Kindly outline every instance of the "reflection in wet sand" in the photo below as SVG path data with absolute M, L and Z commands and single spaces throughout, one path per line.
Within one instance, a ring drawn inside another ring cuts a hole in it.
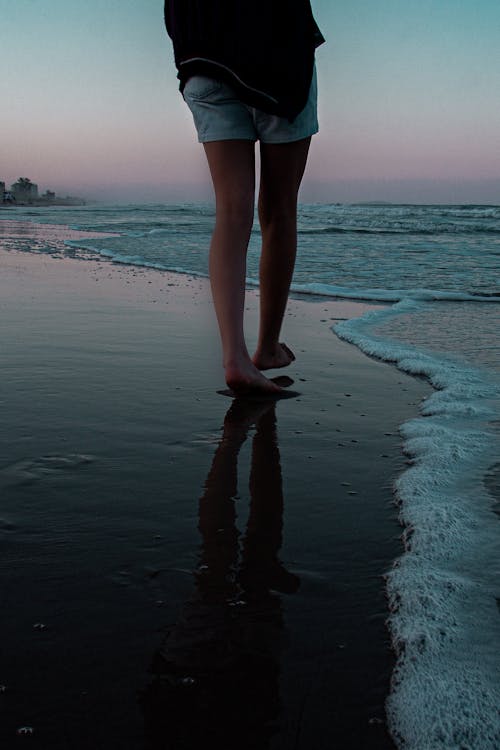
M 202 538 L 200 563 L 195 574 L 195 589 L 155 657 L 153 667 L 154 679 L 142 697 L 148 747 L 181 750 L 208 743 L 224 748 L 234 744 L 241 750 L 258 748 L 264 750 L 277 730 L 280 711 L 279 679 L 280 671 L 280 651 L 284 630 L 281 600 L 276 592 L 292 593 L 298 589 L 300 581 L 279 562 L 278 555 L 282 540 L 283 508 L 282 480 L 277 436 L 275 403 L 235 399 L 226 414 L 223 434 L 214 456 L 199 507 L 199 528 Z M 250 479 L 251 504 L 246 532 L 242 539 L 236 527 L 237 461 L 240 449 L 255 424 Z

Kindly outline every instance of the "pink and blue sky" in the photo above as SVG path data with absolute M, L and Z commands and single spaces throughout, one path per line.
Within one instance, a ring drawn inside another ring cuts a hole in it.
M 313 11 L 327 41 L 317 52 L 321 133 L 314 140 L 301 199 L 312 201 L 388 200 L 406 202 L 500 202 L 500 1 L 489 0 L 312 0 Z M 171 45 L 163 26 L 163 0 L 88 0 L 79 3 L 68 0 L 0 0 L 0 47 L 3 55 L 0 88 L 0 179 L 9 184 L 20 176 L 28 176 L 43 189 L 111 200 L 194 200 L 210 196 L 207 171 L 188 111 L 178 91 Z

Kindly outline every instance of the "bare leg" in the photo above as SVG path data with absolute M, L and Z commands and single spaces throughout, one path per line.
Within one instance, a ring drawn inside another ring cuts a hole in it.
M 281 144 L 261 144 L 261 176 L 259 198 L 259 217 L 262 234 L 262 252 L 260 264 L 260 325 L 258 343 L 252 362 L 261 370 L 285 366 L 295 359 L 293 352 L 284 344 L 278 342 L 294 268 L 297 244 L 297 196 L 305 167 L 311 139 L 307 138 L 296 142 Z
M 221 336 L 226 383 L 236 392 L 259 391 L 272 392 L 282 390 L 261 374 L 250 358 L 245 342 L 243 327 L 247 249 L 253 221 L 255 186 L 255 166 L 254 143 L 246 140 L 229 140 L 212 142 L 204 144 L 216 195 L 216 222 L 210 248 L 209 268 L 212 293 Z

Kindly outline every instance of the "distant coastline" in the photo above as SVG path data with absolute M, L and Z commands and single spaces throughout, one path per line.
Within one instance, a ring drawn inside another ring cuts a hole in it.
M 11 185 L 10 189 L 6 188 L 5 182 L 0 181 L 0 206 L 34 206 L 38 207 L 51 206 L 77 206 L 86 205 L 86 201 L 80 197 L 68 196 L 63 197 L 57 196 L 55 192 L 48 189 L 41 195 L 39 194 L 38 185 L 26 177 L 20 177 L 16 182 Z
M 81 198 L 68 196 L 69 197 L 61 198 L 58 197 L 52 200 L 45 200 L 41 198 L 31 201 L 19 202 L 17 201 L 0 203 L 0 209 L 10 209 L 18 207 L 46 207 L 69 206 L 83 206 L 87 205 L 87 201 Z

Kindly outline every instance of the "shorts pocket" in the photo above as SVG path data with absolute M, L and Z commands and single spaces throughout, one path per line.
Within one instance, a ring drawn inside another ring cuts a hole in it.
M 211 96 L 221 88 L 222 84 L 220 81 L 206 76 L 195 75 L 189 78 L 185 85 L 183 93 L 185 98 L 188 97 L 195 100 L 203 100 Z

